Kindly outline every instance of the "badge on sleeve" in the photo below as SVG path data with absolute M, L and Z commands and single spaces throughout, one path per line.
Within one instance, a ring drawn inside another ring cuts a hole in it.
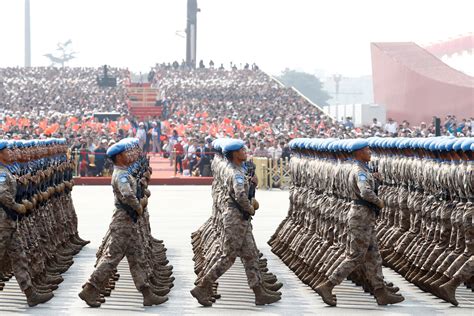
M 358 174 L 358 177 L 359 181 L 363 182 L 367 180 L 367 175 L 365 173 L 361 172 Z
M 124 175 L 119 178 L 120 183 L 125 184 L 123 183 L 128 183 L 128 176 Z
M 244 177 L 241 175 L 236 175 L 235 177 L 237 184 L 242 185 L 244 184 Z
M 7 177 L 6 173 L 0 173 L 0 183 L 5 183 L 7 179 Z

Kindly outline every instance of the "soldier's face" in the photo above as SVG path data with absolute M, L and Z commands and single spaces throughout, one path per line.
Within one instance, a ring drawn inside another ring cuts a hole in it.
M 11 150 L 6 148 L 0 151 L 0 161 L 6 164 L 7 164 L 11 163 L 12 159 L 11 158 L 12 153 Z
M 247 159 L 247 152 L 245 147 L 242 147 L 240 150 L 236 151 L 236 158 L 240 160 L 241 161 L 246 161 Z
M 371 152 L 369 147 L 365 147 L 361 149 L 357 151 L 356 150 L 356 155 L 355 155 L 357 160 L 359 160 L 363 162 L 370 162 L 371 158 Z

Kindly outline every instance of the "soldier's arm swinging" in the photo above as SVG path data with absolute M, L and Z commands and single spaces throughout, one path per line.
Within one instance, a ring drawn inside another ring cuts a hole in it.
M 251 215 L 255 215 L 255 211 L 249 200 L 248 196 L 248 192 L 246 192 L 244 184 L 245 180 L 245 176 L 238 174 L 234 176 L 232 180 L 234 182 L 232 183 L 236 202 L 240 205 L 243 210 Z
M 143 209 L 137 197 L 135 192 L 132 189 L 127 176 L 127 181 L 123 180 L 124 176 L 120 179 L 118 187 L 121 194 L 120 198 L 121 202 L 129 206 L 135 210 L 140 216 L 143 212 Z
M 384 203 L 383 202 L 376 194 L 370 186 L 368 182 L 368 174 L 362 171 L 359 171 L 357 175 L 356 183 L 360 193 L 360 197 L 364 200 L 378 206 L 378 207 L 382 208 L 384 207 Z
M 4 181 L 0 183 L 0 203 L 5 207 L 15 211 L 16 212 L 20 214 L 24 214 L 26 213 L 26 209 L 24 205 L 17 203 L 16 204 L 15 197 L 12 193 L 10 189 L 9 189 L 11 185 L 16 185 L 16 183 L 14 184 L 10 183 L 10 181 L 6 176 Z

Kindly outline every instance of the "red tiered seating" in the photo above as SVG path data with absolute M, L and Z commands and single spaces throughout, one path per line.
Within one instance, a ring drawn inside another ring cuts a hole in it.
M 148 117 L 160 116 L 162 111 L 162 106 L 155 106 L 156 101 L 159 94 L 158 90 L 152 87 L 148 84 L 138 84 L 132 83 L 127 87 L 128 93 L 128 102 L 130 113 L 135 116 L 141 119 Z

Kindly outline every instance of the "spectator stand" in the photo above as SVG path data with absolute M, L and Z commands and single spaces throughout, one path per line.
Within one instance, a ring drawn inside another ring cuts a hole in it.
M 150 165 L 153 171 L 150 182 L 151 185 L 212 185 L 213 177 L 188 177 L 177 175 L 174 171 L 174 165 L 167 159 L 157 156 L 150 156 Z M 84 185 L 109 185 L 111 182 L 112 166 L 105 168 L 101 176 L 92 176 L 88 173 L 84 174 L 84 168 L 92 169 L 95 168 L 95 163 L 97 159 L 97 154 L 77 150 L 69 154 L 74 155 L 74 159 L 76 166 L 74 178 L 75 184 Z

